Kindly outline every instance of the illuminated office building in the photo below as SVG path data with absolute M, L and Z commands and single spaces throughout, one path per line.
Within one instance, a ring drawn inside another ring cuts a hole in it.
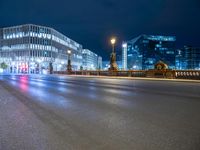
M 0 29 L 0 63 L 5 62 L 8 66 L 7 71 L 11 73 L 41 73 L 48 70 L 51 63 L 52 63 L 54 71 L 65 71 L 66 69 L 67 61 L 68 57 L 67 50 L 71 50 L 71 54 L 72 68 L 74 70 L 78 70 L 82 64 L 82 45 L 81 45 L 69 38 L 55 30 L 51 28 L 47 27 L 29 24 L 25 24 L 27 25 L 23 25 L 17 26 L 4 28 Z
M 200 48 L 189 46 L 184 46 L 184 48 L 180 49 L 177 50 L 176 61 L 176 69 L 181 70 L 200 70 Z
M 102 70 L 102 57 L 100 56 L 98 56 L 98 66 L 97 64 L 98 70 Z
M 184 47 L 183 49 L 177 49 L 176 52 L 176 57 L 175 61 L 176 63 L 176 69 L 179 70 L 186 70 L 187 68 L 186 55 Z
M 175 47 L 176 37 L 172 36 L 163 36 L 145 35 L 141 35 L 131 40 L 123 43 L 122 48 L 122 66 L 124 70 L 145 70 L 152 69 L 154 68 L 154 64 L 161 60 L 162 61 L 164 62 L 168 65 L 170 69 L 174 69 L 175 67 Z
M 98 65 L 102 66 L 100 60 L 100 58 L 98 58 L 98 55 L 91 51 L 87 49 L 83 49 L 82 53 L 83 61 L 83 70 L 96 70 L 100 67 Z M 102 58 L 101 60 L 102 61 Z
M 200 48 L 188 46 L 186 46 L 184 47 L 185 51 L 186 59 L 187 69 L 192 70 L 200 70 Z

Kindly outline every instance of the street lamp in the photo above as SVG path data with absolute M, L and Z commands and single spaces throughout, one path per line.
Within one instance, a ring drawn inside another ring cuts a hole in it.
M 114 52 L 114 48 L 116 41 L 116 39 L 114 38 L 111 39 L 112 49 L 113 54 Z
M 70 55 L 71 54 L 71 50 L 69 50 L 66 52 Z
M 112 45 L 112 51 L 110 59 L 110 66 L 109 71 L 114 71 L 118 70 L 117 64 L 116 61 L 116 57 L 115 48 L 116 38 L 112 38 L 110 41 Z
M 67 70 L 69 74 L 72 70 L 71 61 L 71 56 L 70 58 L 71 54 L 71 50 L 68 50 L 67 53 L 68 55 L 68 59 Z

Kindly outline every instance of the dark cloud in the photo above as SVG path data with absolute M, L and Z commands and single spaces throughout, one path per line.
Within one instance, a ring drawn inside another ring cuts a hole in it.
M 0 16 L 1 22 L 0 27 L 10 26 L 27 23 L 33 23 L 52 27 L 80 43 L 86 48 L 88 48 L 105 57 L 108 58 L 110 50 L 109 39 L 112 35 L 118 36 L 118 51 L 120 51 L 120 46 L 122 41 L 131 39 L 140 34 L 152 34 L 177 35 L 177 46 L 179 47 L 185 44 L 199 46 L 200 22 L 200 0 L 138 0 L 140 1 L 132 0 L 82 0 L 84 1 L 76 0 L 58 0 L 54 1 L 46 0 L 0 0 Z

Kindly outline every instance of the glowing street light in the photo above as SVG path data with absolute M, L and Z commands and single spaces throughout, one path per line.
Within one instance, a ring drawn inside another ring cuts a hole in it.
M 114 47 L 116 42 L 116 38 L 112 38 L 111 40 L 112 48 L 112 52 L 114 52 Z
M 71 50 L 69 50 L 67 52 L 69 56 L 71 54 Z
M 112 51 L 110 59 L 110 66 L 109 70 L 111 71 L 115 71 L 118 70 L 117 64 L 116 61 L 116 54 L 114 48 L 116 47 L 114 47 L 116 42 L 116 38 L 112 38 L 110 41 L 112 45 Z
M 114 38 L 111 39 L 111 44 L 115 44 L 116 43 L 116 39 Z
M 69 74 L 72 70 L 71 61 L 70 55 L 71 57 L 71 50 L 67 50 L 68 58 L 67 70 Z

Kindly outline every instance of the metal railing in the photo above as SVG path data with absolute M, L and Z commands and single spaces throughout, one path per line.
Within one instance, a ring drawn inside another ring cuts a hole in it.
M 200 80 L 200 71 L 194 70 L 176 70 L 175 73 L 175 78 L 180 79 L 191 79 Z
M 57 74 L 63 74 L 76 75 L 80 75 L 97 76 L 109 76 L 126 77 L 143 77 L 156 78 L 160 78 L 177 79 L 187 79 L 200 80 L 200 71 L 196 70 L 157 70 L 151 69 L 153 70 L 138 70 L 120 71 L 83 71 L 73 71 L 69 72 L 65 71 L 55 71 L 52 73 Z
M 84 75 L 99 76 L 113 76 L 128 77 L 146 77 L 146 71 L 141 70 L 139 71 L 131 71 L 133 70 L 129 71 L 87 71 L 83 70 L 85 71 L 73 71 L 69 72 L 65 71 L 55 71 L 52 73 L 57 74 L 63 74 L 78 75 Z

